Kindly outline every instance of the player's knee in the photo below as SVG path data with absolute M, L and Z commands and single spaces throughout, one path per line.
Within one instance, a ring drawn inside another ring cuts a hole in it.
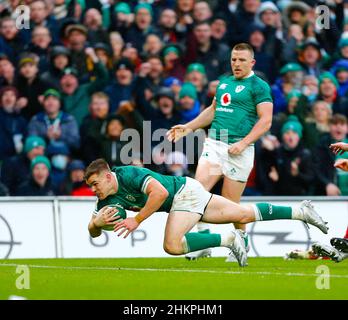
M 169 254 L 174 255 L 179 255 L 183 254 L 183 250 L 182 245 L 180 241 L 165 241 L 163 245 L 164 251 Z

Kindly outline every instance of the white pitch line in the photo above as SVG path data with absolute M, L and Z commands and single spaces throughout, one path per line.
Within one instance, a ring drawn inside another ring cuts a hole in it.
M 348 275 L 332 275 L 316 274 L 294 273 L 266 272 L 259 272 L 237 271 L 225 271 L 197 269 L 174 269 L 166 268 L 168 269 L 146 268 L 138 268 L 116 267 L 88 267 L 66 266 L 55 266 L 33 265 L 25 265 L 30 268 L 45 269 L 51 269 L 74 270 L 88 270 L 95 271 L 102 270 L 125 271 L 134 271 L 157 272 L 175 272 L 198 273 L 225 274 L 255 275 L 285 276 L 296 277 L 311 277 L 326 276 L 332 278 L 348 278 Z M 16 267 L 24 264 L 0 264 L 0 267 Z

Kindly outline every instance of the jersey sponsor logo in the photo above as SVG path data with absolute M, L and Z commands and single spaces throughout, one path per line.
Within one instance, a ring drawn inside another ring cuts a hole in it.
M 242 90 L 246 87 L 242 85 L 238 85 L 235 90 L 235 93 L 238 93 L 242 91 Z
M 224 93 L 221 97 L 220 102 L 222 106 L 226 106 L 230 104 L 231 102 L 231 97 L 230 93 Z
M 224 83 L 222 83 L 219 87 L 219 89 L 225 89 L 226 88 L 228 84 Z
M 128 194 L 126 197 L 126 199 L 132 202 L 136 202 L 136 198 L 133 196 Z

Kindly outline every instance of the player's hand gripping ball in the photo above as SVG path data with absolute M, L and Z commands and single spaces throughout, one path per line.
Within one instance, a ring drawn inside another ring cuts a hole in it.
M 121 221 L 125 219 L 126 219 L 127 215 L 126 211 L 121 205 L 117 204 L 110 204 L 112 205 L 108 205 L 108 207 L 116 207 L 118 211 L 113 215 L 114 217 L 119 216 L 120 218 L 114 221 Z M 108 231 L 114 231 L 114 225 L 106 225 L 102 227 L 103 230 Z

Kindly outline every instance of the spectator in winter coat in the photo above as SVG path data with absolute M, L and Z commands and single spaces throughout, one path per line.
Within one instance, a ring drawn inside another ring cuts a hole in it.
M 77 122 L 73 116 L 61 110 L 61 96 L 59 92 L 54 89 L 48 89 L 44 94 L 43 107 L 44 105 L 44 112 L 40 112 L 30 120 L 28 127 L 28 134 L 39 136 L 46 140 L 48 144 L 59 141 L 64 143 L 68 147 L 71 152 L 79 148 L 80 144 L 80 137 Z
M 5 160 L 2 165 L 1 172 L 1 180 L 6 186 L 9 189 L 10 195 L 15 195 L 18 187 L 24 180 L 29 179 L 30 175 L 30 164 L 31 160 L 40 155 L 44 155 L 46 144 L 44 140 L 40 137 L 36 136 L 29 136 L 25 141 L 24 148 L 23 152 L 19 155 L 6 159 Z
M 38 156 L 32 160 L 30 165 L 31 171 L 31 176 L 29 180 L 25 181 L 19 186 L 15 196 L 54 196 L 55 194 L 53 188 L 51 184 L 50 177 L 51 165 L 48 159 L 44 156 Z

